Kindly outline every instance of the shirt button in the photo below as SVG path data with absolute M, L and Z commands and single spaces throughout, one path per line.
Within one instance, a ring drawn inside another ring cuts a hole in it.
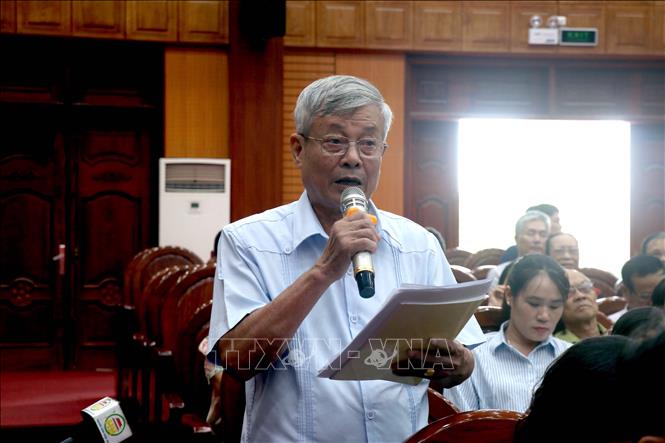
M 358 320 L 358 318 L 356 314 L 351 314 L 349 317 L 350 322 L 356 324 Z
M 373 420 L 375 417 L 375 412 L 371 410 L 366 412 L 366 418 L 369 420 Z

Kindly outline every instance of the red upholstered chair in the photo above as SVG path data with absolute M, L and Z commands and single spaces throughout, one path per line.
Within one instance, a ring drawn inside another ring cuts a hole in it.
M 617 312 L 621 310 L 626 306 L 627 302 L 624 298 L 616 296 L 600 298 L 597 301 L 599 311 L 606 315 L 610 315 Z
M 487 278 L 487 276 L 492 269 L 496 268 L 496 265 L 481 265 L 474 268 L 472 268 L 472 274 L 479 280 Z
M 597 316 L 597 322 L 607 329 L 608 330 L 612 329 L 613 323 L 613 322 L 607 315 L 600 311 L 598 311 Z
M 456 280 L 459 283 L 467 282 L 476 280 L 476 277 L 471 273 L 470 269 L 463 266 L 457 265 L 451 265 L 451 269 Z
M 433 422 L 406 440 L 406 443 L 434 442 L 443 443 L 512 443 L 513 441 L 515 427 L 522 415 L 518 412 L 498 410 L 478 410 L 455 414 Z
M 463 266 L 466 261 L 473 253 L 455 248 L 445 249 L 445 255 L 450 265 L 458 265 Z
M 494 248 L 489 248 L 480 250 L 468 257 L 463 266 L 474 269 L 480 266 L 487 265 L 498 265 L 502 256 L 506 252 L 502 249 Z
M 437 420 L 456 414 L 460 412 L 453 403 L 446 399 L 443 395 L 431 388 L 428 388 L 428 393 L 429 413 L 428 422 L 431 423 Z
M 497 306 L 479 306 L 474 313 L 474 315 L 484 333 L 498 331 L 503 320 L 503 315 L 502 308 Z
M 582 268 L 579 270 L 593 282 L 594 286 L 598 292 L 598 298 L 605 298 L 617 295 L 614 289 L 618 279 L 612 274 L 606 271 L 594 268 Z
M 136 380 L 132 380 L 131 367 L 131 355 L 126 355 L 126 350 L 132 346 L 133 335 L 138 332 L 139 319 L 136 310 L 136 305 L 142 303 L 141 299 L 144 289 L 152 277 L 165 268 L 178 265 L 195 265 L 204 263 L 197 255 L 188 249 L 172 246 L 150 248 L 136 254 L 127 266 L 124 275 L 123 302 L 117 314 L 116 335 L 118 346 L 118 383 L 117 387 L 120 398 L 128 398 L 135 399 L 136 385 Z

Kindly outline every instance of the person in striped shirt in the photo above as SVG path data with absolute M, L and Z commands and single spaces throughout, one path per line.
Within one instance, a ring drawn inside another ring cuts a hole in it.
M 571 344 L 552 336 L 553 330 L 561 317 L 570 286 L 564 269 L 550 257 L 538 254 L 521 257 L 513 266 L 508 277 L 508 286 L 503 304 L 504 314 L 507 319 L 498 331 L 483 344 L 474 349 L 475 368 L 470 378 L 458 386 L 444 391 L 444 396 L 449 399 L 462 411 L 481 409 L 500 409 L 524 412 L 530 404 L 532 392 L 539 382 L 549 364 L 568 348 Z

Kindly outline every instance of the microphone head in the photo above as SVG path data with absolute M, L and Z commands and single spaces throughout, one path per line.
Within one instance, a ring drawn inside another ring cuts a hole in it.
M 360 207 L 367 211 L 367 201 L 366 197 L 364 193 L 360 188 L 356 187 L 348 187 L 342 192 L 340 200 L 340 211 L 344 214 L 348 208 L 353 207 Z

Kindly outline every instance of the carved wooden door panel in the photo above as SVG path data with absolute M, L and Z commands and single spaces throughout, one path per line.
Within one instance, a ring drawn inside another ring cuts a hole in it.
M 63 346 L 66 301 L 62 298 L 67 286 L 64 275 L 59 272 L 59 263 L 52 259 L 58 252 L 58 245 L 66 243 L 65 218 L 67 185 L 66 161 L 59 117 L 61 107 L 54 105 L 29 106 L 20 104 L 8 105 L 3 103 L 0 107 L 3 117 L 2 142 L 0 146 L 0 366 L 4 369 L 41 369 L 61 367 L 64 363 Z
M 114 367 L 113 319 L 114 307 L 121 302 L 122 277 L 125 266 L 136 252 L 148 246 L 150 210 L 150 114 L 140 110 L 114 109 L 85 109 L 75 109 L 72 116 L 77 125 L 72 138 L 73 172 L 75 179 L 70 228 L 74 258 L 72 262 L 73 287 L 74 361 L 77 367 Z
M 77 42 L 1 38 L 0 47 L 4 63 L 0 73 L 0 109 L 3 121 L 0 131 L 0 362 L 2 369 L 85 369 L 115 367 L 114 317 L 115 307 L 119 302 L 124 268 L 135 253 L 156 242 L 155 220 L 157 147 L 161 131 L 161 83 L 163 62 L 160 48 L 107 42 Z M 62 244 L 66 260 L 55 260 Z
M 457 122 L 419 121 L 412 121 L 411 126 L 410 157 L 410 182 L 412 186 L 412 192 L 407 209 L 421 225 L 434 227 L 441 232 L 445 239 L 448 248 L 456 247 L 459 243 L 458 234 L 458 216 L 459 199 L 457 185 Z

